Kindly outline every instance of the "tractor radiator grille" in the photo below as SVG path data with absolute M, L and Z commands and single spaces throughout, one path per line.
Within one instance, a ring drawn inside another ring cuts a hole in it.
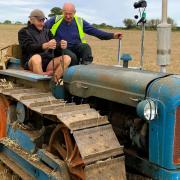
M 174 158 L 173 156 L 174 160 L 174 164 L 180 164 L 180 105 L 177 109 L 176 113 L 176 117 L 175 130 L 174 145 Z

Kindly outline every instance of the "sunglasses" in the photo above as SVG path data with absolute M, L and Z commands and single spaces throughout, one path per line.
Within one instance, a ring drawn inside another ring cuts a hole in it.
M 47 19 L 45 18 L 41 18 L 37 16 L 34 16 L 36 19 L 37 20 L 40 22 L 43 22 Z
M 44 19 L 36 19 L 40 22 L 44 22 L 46 20 Z

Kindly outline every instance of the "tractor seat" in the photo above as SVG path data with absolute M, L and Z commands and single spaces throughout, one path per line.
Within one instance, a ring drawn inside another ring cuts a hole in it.
M 11 45 L 10 45 L 1 49 L 1 54 L 0 63 L 3 67 L 3 69 L 7 69 L 11 68 L 12 69 L 23 69 L 22 66 L 22 54 L 20 46 L 17 44 L 13 44 Z
M 36 74 L 30 71 L 26 70 L 24 70 L 22 63 L 22 54 L 20 46 L 18 44 L 15 44 L 8 46 L 0 50 L 1 52 L 1 56 L 3 55 L 2 51 L 4 51 L 6 50 L 4 57 L 1 57 L 0 61 L 3 65 L 4 63 L 2 70 L 0 70 L 0 74 L 1 74 L 5 75 L 19 78 L 31 81 L 36 81 L 34 82 L 41 80 L 50 80 L 52 77 L 46 75 L 42 75 Z

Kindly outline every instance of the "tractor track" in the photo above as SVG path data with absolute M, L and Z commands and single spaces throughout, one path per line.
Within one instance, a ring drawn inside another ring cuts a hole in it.
M 54 150 L 58 151 L 62 158 L 68 166 L 70 174 L 74 175 L 74 169 L 76 169 L 76 163 L 78 168 L 81 166 L 84 169 L 78 169 L 75 174 L 79 177 L 83 179 L 104 180 L 110 180 L 108 179 L 117 180 L 126 179 L 125 173 L 125 169 L 123 151 L 123 147 L 119 143 L 113 130 L 106 116 L 101 116 L 96 110 L 91 108 L 88 104 L 83 104 L 77 105 L 73 103 L 67 103 L 62 99 L 58 99 L 54 98 L 50 91 L 43 90 L 36 88 L 32 88 L 18 84 L 14 84 L 10 81 L 5 79 L 1 80 L 0 87 L 0 97 L 2 98 L 8 99 L 22 103 L 25 106 L 32 111 L 39 114 L 44 117 L 51 119 L 59 123 L 53 132 L 48 146 L 46 151 L 53 152 Z M 59 132 L 63 133 L 66 141 L 66 148 L 68 152 L 64 153 L 56 140 L 56 137 Z M 70 138 L 71 135 L 75 141 L 75 145 Z M 73 161 L 73 157 L 77 161 Z

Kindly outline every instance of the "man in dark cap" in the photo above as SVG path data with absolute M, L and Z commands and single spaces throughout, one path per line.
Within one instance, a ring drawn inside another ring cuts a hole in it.
M 24 67 L 24 69 L 26 69 L 38 74 L 47 75 L 52 75 L 53 71 L 53 63 L 52 59 L 54 58 L 55 79 L 56 83 L 63 74 L 65 68 L 66 69 L 69 65 L 71 61 L 71 58 L 67 55 L 62 56 L 54 57 L 54 54 L 60 54 L 59 52 L 57 53 L 55 52 L 64 49 L 66 49 L 67 45 L 67 42 L 63 40 L 58 44 L 57 44 L 55 39 L 53 39 L 49 30 L 44 27 L 45 23 L 44 22 L 46 18 L 44 14 L 41 10 L 37 9 L 35 9 L 30 13 L 28 25 L 27 27 L 21 29 L 18 33 L 18 38 L 20 46 L 22 50 L 22 56 Z M 56 49 L 55 51 L 53 50 Z

